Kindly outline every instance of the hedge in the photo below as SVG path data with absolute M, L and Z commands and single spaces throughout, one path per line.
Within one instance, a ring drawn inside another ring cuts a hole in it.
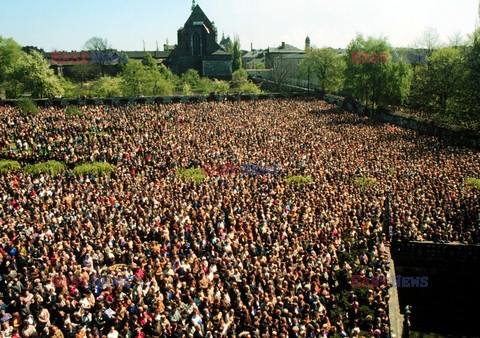
M 307 183 L 312 182 L 314 181 L 312 177 L 310 176 L 292 175 L 293 176 L 288 176 L 286 179 L 286 183 L 289 184 L 295 183 L 298 184 L 303 184 Z
M 116 168 L 115 166 L 107 162 L 93 162 L 89 163 L 85 163 L 81 165 L 76 166 L 73 170 L 73 173 L 79 176 L 88 175 L 99 175 L 97 176 L 105 175 L 110 176 L 111 174 Z
M 376 180 L 375 178 L 365 177 L 355 178 L 354 183 L 355 185 L 360 186 L 365 189 L 365 188 L 374 186 L 376 184 Z
M 4 174 L 9 172 L 11 171 L 20 170 L 21 168 L 19 162 L 11 160 L 0 160 L 0 174 Z
M 42 173 L 51 175 L 55 175 L 60 173 L 65 170 L 65 166 L 63 163 L 53 160 L 49 160 L 51 161 L 39 163 L 31 165 L 27 165 L 24 170 L 28 173 L 35 175 Z
M 197 184 L 201 183 L 204 178 L 206 176 L 202 174 L 202 169 L 200 168 L 190 168 L 188 169 L 186 168 L 182 168 L 177 170 L 176 175 L 177 177 L 181 177 L 186 180 L 192 180 Z
M 472 178 L 466 178 L 464 181 L 465 185 L 466 185 L 475 189 L 479 189 L 480 191 L 480 179 Z

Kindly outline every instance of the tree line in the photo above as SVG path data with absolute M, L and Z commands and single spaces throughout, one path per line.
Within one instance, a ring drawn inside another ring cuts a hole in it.
M 233 80 L 229 82 L 201 77 L 196 70 L 191 69 L 180 76 L 175 75 L 166 67 L 162 64 L 158 65 L 150 53 L 146 52 L 142 60 L 127 59 L 127 61 L 115 65 L 117 74 L 113 76 L 107 73 L 108 60 L 99 60 L 95 63 L 78 63 L 64 68 L 64 75 L 56 75 L 43 55 L 43 51 L 33 47 L 22 47 L 11 38 L 5 39 L 0 36 L 0 97 L 17 98 L 26 94 L 34 98 L 40 98 L 60 96 L 67 97 L 75 97 L 88 96 L 93 97 L 150 96 L 171 95 L 175 93 L 181 93 L 185 95 L 217 93 L 224 94 L 230 91 L 242 93 L 261 93 L 260 89 L 247 79 L 247 74 L 241 67 L 238 57 L 240 46 L 237 38 L 232 45 L 232 51 L 237 55 Z M 115 52 L 105 39 L 94 37 L 87 41 L 84 46 L 85 51 L 108 53 Z
M 331 48 L 314 48 L 306 51 L 306 56 L 299 66 L 299 77 L 311 80 L 320 89 L 327 92 L 333 92 L 352 97 L 375 110 L 390 107 L 416 112 L 445 123 L 460 125 L 480 131 L 480 28 L 469 36 L 469 41 L 463 40 L 459 34 L 453 35 L 448 46 L 439 46 L 438 34 L 433 30 L 427 30 L 415 43 L 416 47 L 412 50 L 407 48 L 395 49 L 391 46 L 386 38 L 365 37 L 359 33 L 348 45 L 345 54 L 341 55 Z M 368 55 L 374 59 L 359 62 L 358 55 Z M 405 55 L 417 55 L 416 59 L 398 58 L 401 53 Z M 426 55 L 426 62 L 419 62 L 419 54 Z M 384 63 L 378 60 L 381 54 L 386 59 Z

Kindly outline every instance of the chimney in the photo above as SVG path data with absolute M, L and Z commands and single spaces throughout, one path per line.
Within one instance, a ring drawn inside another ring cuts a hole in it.
M 253 42 L 251 42 L 251 51 L 253 51 Z
M 285 49 L 285 42 L 282 42 L 281 48 L 284 49 Z

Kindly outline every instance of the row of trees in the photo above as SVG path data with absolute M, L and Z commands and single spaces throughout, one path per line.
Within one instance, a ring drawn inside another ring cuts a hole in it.
M 421 39 L 415 42 L 422 47 L 417 50 L 428 54 L 427 63 L 392 62 L 392 51 L 407 52 L 407 50 L 394 49 L 385 38 L 365 37 L 359 34 L 348 46 L 344 56 L 330 48 L 314 49 L 308 51 L 299 68 L 299 75 L 305 79 L 311 79 L 325 92 L 340 92 L 349 95 L 374 109 L 390 106 L 402 106 L 427 113 L 434 118 L 449 123 L 458 123 L 474 129 L 480 128 L 480 29 L 470 37 L 471 44 L 458 38 L 454 40 L 450 46 L 438 47 L 438 39 L 431 31 L 427 31 Z M 371 55 L 375 53 L 388 53 L 387 62 L 357 63 L 352 62 L 352 52 L 358 51 Z
M 65 71 L 65 76 L 55 75 L 48 62 L 39 51 L 31 48 L 24 50 L 13 39 L 5 39 L 0 36 L 0 96 L 15 98 L 27 93 L 36 98 L 59 96 L 76 97 L 85 95 L 97 97 L 124 96 L 135 96 L 142 95 L 146 96 L 171 95 L 177 91 L 189 96 L 195 92 L 204 94 L 213 93 L 226 93 L 232 91 L 243 93 L 259 93 L 260 89 L 255 85 L 247 80 L 247 74 L 241 67 L 241 55 L 239 39 L 236 37 L 230 48 L 233 54 L 239 56 L 234 64 L 236 81 L 228 82 L 203 78 L 194 70 L 190 70 L 180 77 L 175 75 L 163 65 L 158 65 L 153 57 L 148 52 L 142 61 L 129 59 L 126 63 L 116 65 L 119 69 L 117 76 L 105 76 L 106 63 L 89 63 L 70 66 Z M 96 37 L 89 40 L 84 46 L 85 50 L 108 52 L 113 50 L 106 40 Z

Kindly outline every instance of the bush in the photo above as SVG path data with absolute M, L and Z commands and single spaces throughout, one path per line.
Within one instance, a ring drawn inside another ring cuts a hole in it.
M 303 184 L 307 183 L 312 182 L 314 181 L 312 177 L 310 176 L 292 175 L 293 176 L 288 176 L 286 179 L 286 183 L 289 184 L 295 183 L 298 184 Z
M 258 86 L 251 82 L 248 82 L 244 84 L 237 90 L 241 93 L 244 94 L 259 94 L 263 92 L 261 90 Z
M 210 79 L 206 78 L 202 78 L 199 82 L 196 88 L 200 93 L 204 94 L 208 94 L 214 91 L 214 87 L 213 83 Z
M 93 162 L 89 163 L 85 163 L 81 165 L 76 166 L 73 170 L 73 173 L 79 176 L 90 175 L 94 175 L 99 176 L 106 175 L 110 178 L 111 173 L 116 169 L 115 166 L 107 162 Z
M 192 168 L 188 169 L 186 168 L 182 168 L 177 170 L 176 175 L 177 177 L 181 177 L 186 180 L 192 180 L 197 184 L 201 183 L 204 179 L 205 175 L 202 174 L 202 169 L 200 168 Z
M 102 77 L 95 81 L 93 81 L 89 89 L 89 94 L 95 97 L 119 97 L 123 95 L 122 86 L 122 79 L 119 77 L 112 77 L 106 76 Z
M 4 174 L 9 172 L 11 171 L 20 170 L 21 168 L 20 164 L 16 161 L 10 160 L 0 160 L 0 174 Z
M 354 184 L 358 186 L 360 186 L 365 189 L 365 188 L 374 186 L 376 184 L 376 180 L 375 178 L 365 177 L 360 177 L 362 178 L 357 178 L 354 180 Z
M 185 73 L 184 72 L 180 78 L 180 82 L 183 84 L 187 83 L 188 85 L 189 83 L 190 87 L 195 87 L 200 83 L 201 79 L 201 78 L 198 72 L 194 69 L 188 69 Z
M 464 181 L 465 185 L 475 189 L 479 189 L 480 191 L 480 179 L 472 178 L 466 178 Z
M 38 114 L 38 108 L 36 104 L 30 99 L 26 98 L 22 98 L 17 100 L 17 106 L 22 114 L 28 115 L 32 115 L 34 116 Z
M 51 161 L 39 163 L 32 165 L 27 165 L 25 168 L 25 172 L 29 173 L 30 174 L 37 175 L 41 173 L 52 175 L 55 175 L 60 173 L 65 170 L 65 166 L 63 163 L 53 160 L 49 160 Z
M 248 75 L 245 69 L 241 68 L 232 73 L 232 83 L 234 87 L 241 87 L 246 84 L 248 83 Z
M 84 114 L 78 107 L 74 106 L 69 106 L 65 109 L 65 113 L 68 115 L 75 116 L 83 116 Z
M 182 89 L 182 93 L 183 95 L 187 95 L 188 96 L 193 95 L 193 93 L 191 87 L 188 83 L 184 83 Z
M 255 69 L 266 69 L 265 64 L 261 62 L 255 65 Z
M 215 80 L 213 86 L 214 84 L 214 92 L 218 94 L 227 94 L 229 91 L 230 87 L 227 81 Z

